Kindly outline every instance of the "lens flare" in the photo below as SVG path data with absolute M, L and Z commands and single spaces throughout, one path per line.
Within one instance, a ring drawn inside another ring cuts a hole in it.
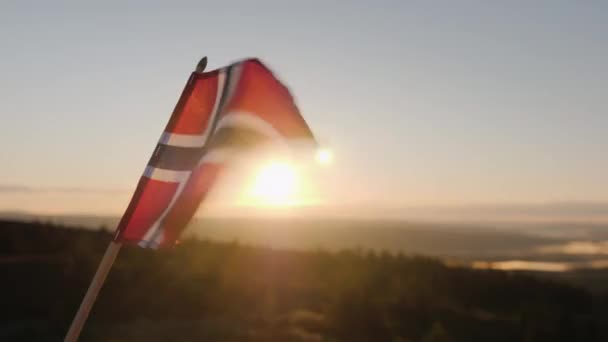
M 317 162 L 323 165 L 327 165 L 331 163 L 333 159 L 333 155 L 332 155 L 331 151 L 330 151 L 326 149 L 319 149 L 316 154 L 316 158 Z

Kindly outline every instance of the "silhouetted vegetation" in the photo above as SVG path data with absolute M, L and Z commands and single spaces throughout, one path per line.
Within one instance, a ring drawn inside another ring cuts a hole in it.
M 608 296 L 593 296 L 586 290 L 530 276 L 496 271 L 449 267 L 434 259 L 360 250 L 346 250 L 341 252 L 276 250 L 243 246 L 233 243 L 187 240 L 174 249 L 155 251 L 129 247 L 123 249 L 93 310 L 82 337 L 86 341 L 187 341 L 191 340 L 318 341 L 607 341 Z M 49 224 L 0 221 L 0 273 L 2 277 L 0 296 L 0 341 L 58 341 L 62 339 L 112 234 L 102 229 L 96 231 L 64 228 Z

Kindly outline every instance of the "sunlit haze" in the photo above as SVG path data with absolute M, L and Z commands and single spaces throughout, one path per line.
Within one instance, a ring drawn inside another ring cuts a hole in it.
M 300 185 L 300 180 L 294 167 L 287 162 L 274 161 L 262 167 L 258 172 L 249 191 L 249 195 L 251 200 L 250 204 L 256 206 L 285 206 L 296 205 L 302 201 L 298 196 L 298 189 Z

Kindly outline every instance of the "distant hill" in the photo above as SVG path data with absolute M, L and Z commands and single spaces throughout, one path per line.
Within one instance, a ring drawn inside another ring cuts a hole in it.
M 608 225 L 593 223 L 478 223 L 420 222 L 397 220 L 384 220 L 332 218 L 264 218 L 258 217 L 226 218 L 208 217 L 203 219 L 197 217 L 190 223 L 185 235 L 225 242 L 236 241 L 251 245 L 304 250 L 338 250 L 346 248 L 363 248 L 450 258 L 455 262 L 471 263 L 477 261 L 497 262 L 515 260 L 560 263 L 571 268 L 597 267 L 608 266 L 608 247 L 603 250 L 603 244 L 608 245 Z M 4 217 L 33 222 L 43 222 L 98 229 L 114 230 L 118 222 L 119 217 L 74 215 L 70 216 L 37 216 L 19 213 Z M 585 251 L 575 252 L 567 245 L 573 242 L 582 242 L 591 248 L 596 244 L 600 252 L 593 254 Z

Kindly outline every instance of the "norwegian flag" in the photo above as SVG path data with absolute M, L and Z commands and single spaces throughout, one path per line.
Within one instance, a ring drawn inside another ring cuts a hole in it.
M 137 244 L 143 247 L 155 248 L 173 245 L 224 168 L 228 165 L 231 158 L 245 150 L 265 142 L 283 142 L 287 139 L 314 139 L 311 131 L 300 114 L 288 90 L 263 63 L 256 59 L 248 59 L 211 72 L 193 71 L 172 115 L 144 172 L 128 207 L 120 222 L 115 235 L 115 241 Z

